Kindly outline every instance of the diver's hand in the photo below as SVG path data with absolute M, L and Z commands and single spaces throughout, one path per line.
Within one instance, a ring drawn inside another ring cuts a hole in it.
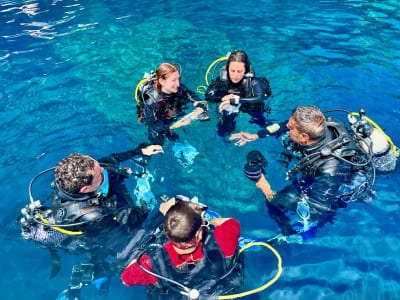
M 141 149 L 142 154 L 148 156 L 150 156 L 154 154 L 160 153 L 164 153 L 163 148 L 159 145 L 150 145 L 145 148 Z
M 231 104 L 231 99 L 235 97 L 235 95 L 233 94 L 227 94 L 229 95 L 225 95 L 221 100 L 221 102 L 219 106 L 219 111 L 222 112 L 225 108 Z
M 238 133 L 232 134 L 229 140 L 237 140 L 235 143 L 236 146 L 242 146 L 246 144 L 248 142 L 250 142 L 258 139 L 260 137 L 256 134 L 252 134 L 244 132 L 242 132 Z
M 174 205 L 175 205 L 175 197 L 167 201 L 160 204 L 159 210 L 164 216 L 170 208 Z
M 199 107 L 195 108 L 192 112 L 193 116 L 192 114 L 192 119 L 195 120 L 197 120 L 201 114 L 205 112 L 205 110 L 203 108 Z
M 192 117 L 187 115 L 185 116 L 170 126 L 169 129 L 171 130 L 181 127 L 189 125 L 191 123 L 191 119 L 189 118 Z
M 221 225 L 232 218 L 214 218 L 209 221 L 209 224 L 214 225 L 216 227 Z
M 221 97 L 221 102 L 226 102 L 226 100 L 229 104 L 230 103 L 230 99 L 232 99 L 235 95 L 231 93 L 232 94 L 225 95 L 222 99 Z
M 220 103 L 219 107 L 219 111 L 221 112 L 226 109 L 226 107 L 230 105 L 230 100 L 226 100 L 228 101 L 224 101 Z
M 273 197 L 277 193 L 272 190 L 270 185 L 268 181 L 266 179 L 262 173 L 261 176 L 259 180 L 256 183 L 257 188 L 259 188 L 263 193 L 264 194 L 268 201 L 272 201 Z
M 205 112 L 205 111 L 203 108 L 199 107 L 197 107 L 190 113 L 186 115 L 176 122 L 169 127 L 170 131 L 171 130 L 181 127 L 186 126 L 190 124 L 192 120 L 197 120 L 201 114 Z

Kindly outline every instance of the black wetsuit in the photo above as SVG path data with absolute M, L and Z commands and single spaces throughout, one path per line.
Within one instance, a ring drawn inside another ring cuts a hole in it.
M 243 256 L 237 257 L 238 252 L 232 257 L 225 257 L 214 235 L 214 226 L 210 225 L 206 232 L 206 236 L 202 246 L 203 259 L 198 260 L 193 264 L 185 264 L 180 268 L 175 268 L 166 249 L 160 245 L 145 250 L 151 259 L 151 263 L 154 273 L 174 280 L 188 287 L 197 289 L 200 293 L 199 299 L 216 299 L 220 295 L 232 294 L 236 290 L 242 285 L 244 279 L 243 260 Z M 147 286 L 146 292 L 148 300 L 187 299 L 187 297 L 180 294 L 175 285 L 167 281 L 161 279 L 157 279 L 157 284 Z M 221 278 L 232 268 L 234 269 L 231 273 L 221 280 Z M 233 263 L 235 258 L 236 264 Z
M 290 220 L 284 212 L 289 211 L 296 212 L 298 203 L 302 197 L 306 200 L 310 208 L 310 221 L 320 220 L 322 224 L 327 221 L 331 220 L 336 210 L 347 206 L 347 202 L 358 200 L 366 202 L 371 202 L 374 196 L 370 184 L 372 171 L 370 166 L 355 166 L 332 155 L 321 154 L 329 148 L 331 152 L 344 159 L 357 164 L 364 164 L 367 160 L 367 156 L 354 142 L 343 123 L 333 118 L 327 117 L 327 134 L 313 145 L 303 147 L 291 141 L 284 145 L 298 154 L 300 161 L 297 169 L 302 175 L 295 178 L 291 185 L 278 192 L 271 201 L 266 200 L 266 204 L 269 209 L 269 214 L 278 224 L 284 235 L 288 235 L 297 233 L 290 224 Z M 259 137 L 270 135 L 265 131 L 259 131 Z
M 146 145 L 142 144 L 136 149 L 120 153 L 112 154 L 97 161 L 107 170 L 109 181 L 109 190 L 106 197 L 96 197 L 93 193 L 72 195 L 61 192 L 56 188 L 52 195 L 52 207 L 40 207 L 40 212 L 49 223 L 62 224 L 74 224 L 87 220 L 87 223 L 71 227 L 63 227 L 61 228 L 73 232 L 84 232 L 79 235 L 73 235 L 61 232 L 42 224 L 34 223 L 22 228 L 22 236 L 26 239 L 31 239 L 37 242 L 42 246 L 50 250 L 53 267 L 58 270 L 52 272 L 52 276 L 56 275 L 59 269 L 59 257 L 55 250 L 63 250 L 71 254 L 77 254 L 90 253 L 90 259 L 88 263 L 94 267 L 94 279 L 101 277 L 115 275 L 126 266 L 127 261 L 123 260 L 112 263 L 105 260 L 108 255 L 116 258 L 118 253 L 123 252 L 131 240 L 137 240 L 137 244 L 128 246 L 132 248 L 141 244 L 147 233 L 141 226 L 150 211 L 146 206 L 136 206 L 124 183 L 130 175 L 126 169 L 119 167 L 119 163 L 137 156 L 143 156 L 141 150 Z M 88 275 L 78 272 L 78 276 L 86 277 Z M 153 226 L 160 225 L 161 220 L 153 220 L 159 223 Z
M 165 139 L 177 140 L 177 135 L 169 130 L 169 126 L 179 118 L 184 115 L 188 103 L 192 103 L 194 107 L 200 107 L 207 111 L 207 104 L 199 98 L 195 93 L 187 89 L 185 85 L 181 84 L 176 93 L 167 94 L 162 92 L 158 92 L 151 82 L 147 82 L 140 87 L 140 100 L 141 104 L 138 107 L 138 114 L 139 120 L 144 122 L 148 126 L 149 138 L 152 144 L 157 144 L 162 145 Z
M 239 102 L 241 105 L 239 109 L 241 111 L 249 114 L 252 118 L 249 123 L 255 123 L 262 127 L 266 125 L 266 120 L 264 116 L 264 111 L 269 110 L 269 106 L 266 107 L 265 102 L 272 94 L 268 80 L 265 78 L 261 78 L 251 77 L 242 79 L 242 81 L 236 84 L 232 83 L 229 79 L 222 79 L 219 77 L 211 83 L 206 92 L 205 97 L 208 101 L 213 102 L 220 103 L 222 98 L 226 95 L 231 94 L 238 95 L 240 98 Z M 234 129 L 236 124 L 235 119 L 239 113 L 232 112 L 228 112 L 224 109 L 221 120 L 218 124 L 218 134 L 221 136 L 225 136 L 231 133 Z

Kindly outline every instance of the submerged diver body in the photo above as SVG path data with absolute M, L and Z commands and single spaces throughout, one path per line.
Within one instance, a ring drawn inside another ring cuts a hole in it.
M 76 153 L 70 155 L 58 163 L 56 167 L 42 172 L 31 181 L 30 190 L 31 203 L 21 210 L 23 217 L 18 219 L 22 229 L 22 237 L 38 242 L 40 246 L 49 249 L 52 261 L 52 278 L 58 273 L 60 266 L 57 250 L 63 250 L 71 254 L 80 254 L 89 253 L 90 261 L 74 266 L 69 287 L 60 295 L 59 299 L 79 299 L 81 286 L 90 284 L 93 280 L 102 279 L 101 291 L 107 293 L 111 277 L 119 272 L 119 264 L 124 262 L 105 260 L 109 256 L 116 257 L 119 252 L 123 251 L 129 241 L 136 238 L 139 243 L 144 232 L 141 227 L 150 211 L 141 200 L 141 206 L 137 206 L 123 182 L 133 173 L 128 169 L 119 167 L 120 162 L 133 158 L 148 158 L 154 154 L 162 152 L 161 146 L 155 145 L 147 146 L 143 144 L 133 150 L 112 154 L 97 161 L 90 157 Z M 42 174 L 55 168 L 55 181 L 52 185 L 51 206 L 41 206 L 40 201 L 34 201 L 31 191 L 31 186 L 34 180 Z M 140 177 L 144 174 L 134 174 Z
M 346 207 L 350 201 L 359 201 L 367 203 L 373 201 L 375 193 L 372 189 L 375 173 L 374 166 L 372 162 L 372 153 L 368 154 L 359 146 L 365 143 L 350 133 L 342 122 L 332 117 L 326 117 L 316 106 L 297 106 L 286 125 L 289 132 L 288 141 L 284 145 L 298 158 L 298 163 L 287 173 L 289 178 L 294 179 L 291 185 L 278 192 L 273 191 L 265 176 L 266 160 L 259 151 L 253 151 L 248 154 L 247 163 L 244 169 L 245 175 L 255 183 L 265 196 L 269 214 L 277 223 L 283 234 L 282 242 L 287 242 L 286 237 L 300 233 L 293 239 L 299 242 L 310 240 L 315 236 L 316 229 L 332 219 L 337 209 Z M 282 134 L 284 130 L 282 125 L 275 124 L 255 134 L 243 133 L 232 134 L 230 140 L 238 140 L 236 144 L 242 146 L 248 142 L 274 134 Z M 296 176 L 298 172 L 302 176 Z M 285 156 L 289 153 L 285 151 Z
M 221 119 L 218 125 L 218 135 L 224 137 L 228 135 L 234 130 L 236 123 L 235 119 L 240 111 L 247 113 L 252 117 L 249 123 L 255 123 L 262 127 L 267 123 L 263 113 L 270 110 L 269 106 L 265 104 L 268 98 L 272 96 L 270 85 L 266 78 L 256 78 L 246 53 L 242 51 L 235 51 L 228 56 L 226 66 L 221 67 L 219 77 L 211 83 L 206 92 L 205 99 L 211 102 L 220 103 L 219 108 L 221 115 Z
M 235 219 L 225 218 L 214 218 L 208 222 L 203 219 L 203 214 L 207 208 L 195 203 L 181 199 L 182 196 L 177 196 L 160 205 L 160 212 L 165 215 L 163 223 L 163 228 L 166 238 L 159 244 L 153 244 L 149 247 L 123 271 L 121 278 L 125 285 L 147 285 L 146 293 L 148 299 L 187 299 L 188 296 L 192 299 L 209 299 L 218 295 L 228 294 L 240 287 L 243 281 L 243 263 L 241 256 L 237 256 L 238 250 L 238 241 L 240 234 L 240 225 Z M 180 290 L 183 286 L 186 290 L 186 297 Z M 195 293 L 198 298 L 192 297 Z
M 209 118 L 206 114 L 207 109 L 207 105 L 205 101 L 200 100 L 198 96 L 184 85 L 180 83 L 180 74 L 178 69 L 175 65 L 168 63 L 163 63 L 158 66 L 155 74 L 148 75 L 148 80 L 139 86 L 138 116 L 139 120 L 144 122 L 148 128 L 149 139 L 152 144 L 163 145 L 165 138 L 174 141 L 178 138 L 177 134 L 170 130 L 190 124 L 192 120 L 201 120 Z M 192 113 L 184 116 L 184 110 L 186 109 L 189 102 L 193 104 L 194 109 Z M 183 116 L 179 121 L 178 118 Z

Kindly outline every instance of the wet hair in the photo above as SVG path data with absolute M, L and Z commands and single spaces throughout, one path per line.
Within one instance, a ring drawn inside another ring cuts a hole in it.
M 63 191 L 68 193 L 75 194 L 79 193 L 80 189 L 85 186 L 92 184 L 93 176 L 89 171 L 93 170 L 95 161 L 90 156 L 86 156 L 78 153 L 73 153 L 66 158 L 62 160 L 56 165 L 55 172 L 55 178 L 57 186 Z
M 247 54 L 243 51 L 235 51 L 231 53 L 227 61 L 226 65 L 226 69 L 228 73 L 228 78 L 229 76 L 229 66 L 231 62 L 240 62 L 244 63 L 245 67 L 245 73 L 246 73 L 250 72 L 250 63 Z
M 180 201 L 168 210 L 166 214 L 163 222 L 163 226 L 164 232 L 170 241 L 178 243 L 187 242 L 194 238 L 202 224 L 201 210 L 199 206 L 194 203 L 187 201 Z
M 165 79 L 171 74 L 175 72 L 179 72 L 178 68 L 174 65 L 170 63 L 163 63 L 159 65 L 156 70 L 156 78 L 155 87 L 157 88 L 158 92 L 161 92 L 161 85 L 159 81 L 161 79 Z
M 292 115 L 296 123 L 297 130 L 301 133 L 306 133 L 310 138 L 314 140 L 318 140 L 326 134 L 326 120 L 324 115 L 320 109 L 313 105 L 308 106 L 298 106 L 293 110 Z

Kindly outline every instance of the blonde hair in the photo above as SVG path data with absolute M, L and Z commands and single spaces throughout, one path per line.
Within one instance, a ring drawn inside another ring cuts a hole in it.
M 160 93 L 161 89 L 161 85 L 159 81 L 161 79 L 165 79 L 171 74 L 175 72 L 179 72 L 178 68 L 174 65 L 170 63 L 162 63 L 157 67 L 156 74 L 156 79 L 155 86 Z

